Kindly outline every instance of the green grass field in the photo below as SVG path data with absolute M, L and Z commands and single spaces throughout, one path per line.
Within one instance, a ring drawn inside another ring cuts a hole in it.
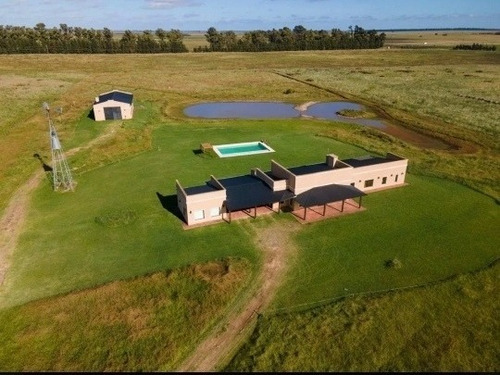
M 119 371 L 162 371 L 174 370 L 179 361 L 190 352 L 199 338 L 250 280 L 251 268 L 247 261 L 232 259 L 183 268 L 170 272 L 160 272 L 129 281 L 114 282 L 98 288 L 39 301 L 15 308 L 0 311 L 0 328 L 2 348 L 0 352 L 0 371 Z
M 352 294 L 425 284 L 486 266 L 498 257 L 498 250 L 494 244 L 500 243 L 500 234 L 494 224 L 499 222 L 497 205 L 489 198 L 457 184 L 437 179 L 410 175 L 407 181 L 409 185 L 403 188 L 370 194 L 364 200 L 366 211 L 336 220 L 309 225 L 297 237 L 301 252 L 296 269 L 290 275 L 275 303 L 277 309 L 295 307 L 310 307 L 321 301 Z M 392 259 L 398 259 L 403 266 L 399 269 L 386 268 L 386 262 Z
M 370 296 L 358 296 L 345 298 L 338 302 L 303 312 L 261 316 L 252 336 L 225 370 L 230 371 L 261 372 L 316 371 L 337 372 L 467 372 L 472 370 L 479 372 L 496 372 L 500 366 L 498 354 L 498 288 L 499 266 L 497 265 L 476 274 L 461 275 L 446 282 L 431 286 Z
M 0 332 L 5 344 L 0 346 L 0 368 L 7 370 L 171 370 L 193 349 L 200 337 L 188 337 L 157 361 L 136 359 L 145 351 L 156 351 L 162 338 L 155 328 L 143 332 L 146 345 L 124 347 L 116 344 L 139 335 L 126 324 L 100 328 L 87 340 L 72 340 L 70 332 L 109 320 L 106 305 L 94 313 L 84 308 L 86 294 L 101 290 L 106 299 L 128 300 L 123 310 L 131 309 L 137 299 L 125 297 L 112 287 L 119 279 L 121 287 L 140 291 L 157 272 L 177 272 L 180 284 L 190 284 L 189 266 L 240 259 L 247 265 L 236 269 L 230 295 L 238 295 L 259 268 L 260 252 L 251 235 L 262 225 L 278 226 L 292 217 L 281 215 L 184 231 L 174 210 L 176 178 L 185 186 L 203 184 L 210 176 L 227 177 L 248 173 L 255 166 L 267 171 L 272 158 L 286 166 L 318 162 L 331 152 L 345 158 L 372 153 L 394 152 L 410 159 L 408 187 L 370 194 L 364 201 L 367 211 L 302 227 L 294 239 L 299 251 L 269 312 L 264 314 L 253 337 L 229 368 L 234 370 L 339 369 L 477 370 L 498 369 L 498 342 L 485 332 L 495 331 L 493 293 L 498 284 L 496 267 L 479 276 L 468 275 L 499 258 L 498 207 L 500 172 L 495 116 L 498 112 L 499 52 L 393 49 L 372 51 L 295 52 L 255 54 L 194 54 L 146 56 L 0 56 L 1 98 L 12 102 L 13 113 L 0 108 L 8 120 L 1 125 L 0 214 L 15 190 L 41 165 L 32 155 L 39 152 L 48 162 L 47 123 L 40 109 L 43 100 L 65 109 L 56 123 L 65 150 L 78 147 L 107 132 L 112 135 L 68 158 L 78 184 L 75 193 L 55 194 L 45 179 L 33 195 L 25 225 L 4 284 L 0 288 Z M 184 118 L 182 109 L 191 103 L 225 100 L 270 100 L 297 103 L 338 100 L 341 94 L 384 111 L 410 128 L 460 144 L 460 151 L 426 150 L 371 129 L 311 119 L 269 120 L 209 120 Z M 135 92 L 136 110 L 134 121 L 96 123 L 87 118 L 94 96 L 113 87 Z M 195 154 L 201 143 L 230 143 L 264 139 L 277 152 L 244 158 L 216 159 Z M 290 355 L 300 359 L 312 342 L 327 343 L 331 335 L 317 341 L 323 321 L 356 327 L 340 338 L 339 355 L 346 357 L 331 365 L 329 348 L 306 362 L 287 362 Z M 214 325 L 233 300 L 200 287 L 199 306 L 212 306 L 213 316 L 201 318 L 204 307 L 194 313 L 202 332 Z M 347 359 L 355 348 L 380 347 L 390 333 L 400 340 L 400 352 L 373 350 L 375 357 Z M 430 343 L 425 328 L 437 336 L 447 329 L 457 341 L 441 342 L 445 352 L 464 359 L 463 365 L 445 359 Z M 367 298 L 364 293 L 431 283 L 457 275 L 460 280 Z M 266 327 L 296 326 L 278 345 L 265 335 Z M 161 301 L 164 290 L 154 287 L 147 293 L 153 307 L 143 314 L 155 314 L 155 301 Z M 38 358 L 18 346 L 25 339 L 34 342 L 33 348 L 48 347 Z M 64 331 L 54 317 L 66 309 L 71 319 Z M 189 317 L 173 315 L 171 327 L 190 325 Z M 445 324 L 447 312 L 463 305 L 468 309 Z M 386 268 L 387 260 L 400 260 L 401 268 Z M 466 345 L 477 331 L 479 347 Z M 296 336 L 306 324 L 312 336 Z M 345 320 L 336 321 L 342 308 L 350 315 Z M 163 326 L 163 311 L 153 327 Z M 481 344 L 488 356 L 478 359 Z M 398 307 L 405 313 L 394 322 Z M 273 359 L 261 361 L 258 352 Z M 355 294 L 340 303 L 336 299 Z M 124 320 L 117 311 L 113 319 Z M 471 324 L 471 315 L 479 318 Z M 415 331 L 407 330 L 415 322 Z

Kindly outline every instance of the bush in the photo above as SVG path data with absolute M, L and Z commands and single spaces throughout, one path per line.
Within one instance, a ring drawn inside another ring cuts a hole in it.
M 386 268 L 394 269 L 398 269 L 402 268 L 402 264 L 400 260 L 396 258 L 388 260 L 385 263 Z
M 492 51 L 496 51 L 496 46 L 492 45 L 492 46 L 485 45 L 477 43 L 473 43 L 472 45 L 461 44 L 454 47 L 453 49 L 456 50 L 477 50 Z

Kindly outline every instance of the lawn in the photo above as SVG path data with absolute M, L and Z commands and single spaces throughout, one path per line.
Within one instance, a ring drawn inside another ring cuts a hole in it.
M 165 124 L 154 131 L 152 149 L 136 156 L 74 176 L 78 184 L 76 191 L 70 194 L 53 194 L 48 181 L 35 193 L 29 218 L 18 251 L 14 255 L 13 264 L 2 298 L 5 305 L 16 304 L 39 298 L 147 273 L 230 256 L 244 257 L 255 261 L 259 256 L 250 238 L 238 224 L 224 224 L 187 231 L 182 230 L 182 222 L 175 214 L 176 198 L 170 199 L 169 211 L 163 208 L 159 198 L 175 195 L 175 180 L 179 179 L 184 186 L 203 184 L 213 174 L 222 178 L 249 173 L 252 167 L 270 168 L 271 157 L 286 165 L 323 161 L 327 152 L 337 152 L 346 157 L 358 156 L 363 150 L 327 138 L 317 137 L 298 120 L 281 120 L 273 123 L 258 121 L 230 121 L 184 126 L 180 124 Z M 227 159 L 209 158 L 195 154 L 201 142 L 222 143 L 249 141 L 264 139 L 277 151 L 272 154 Z M 72 166 L 81 169 L 77 161 Z
M 307 226 L 298 236 L 297 241 L 301 250 L 297 264 L 275 302 L 275 308 L 311 307 L 319 301 L 325 302 L 346 295 L 387 290 L 425 284 L 484 267 L 497 258 L 500 235 L 497 229 L 500 222 L 498 207 L 491 198 L 449 181 L 426 177 L 409 175 L 407 179 L 408 185 L 402 188 L 369 194 L 363 201 L 366 211 L 344 217 Z M 387 267 L 386 262 L 397 258 L 402 266 L 398 269 Z

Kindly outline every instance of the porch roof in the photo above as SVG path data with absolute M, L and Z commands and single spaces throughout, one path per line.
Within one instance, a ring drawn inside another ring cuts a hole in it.
M 313 188 L 297 195 L 295 199 L 302 207 L 310 207 L 344 200 L 359 197 L 367 195 L 366 194 L 353 186 L 349 185 L 332 184 Z

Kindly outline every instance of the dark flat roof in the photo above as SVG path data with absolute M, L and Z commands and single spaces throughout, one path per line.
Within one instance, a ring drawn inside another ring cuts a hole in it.
M 358 167 L 362 167 L 367 166 L 384 163 L 388 162 L 395 161 L 394 159 L 389 159 L 382 157 L 364 156 L 366 157 L 353 158 L 341 160 L 345 163 L 355 168 Z
M 301 175 L 315 173 L 321 172 L 333 169 L 325 163 L 324 162 L 322 163 L 314 164 L 295 167 L 287 168 L 289 171 L 296 175 Z
M 286 168 L 296 176 L 315 173 L 341 168 L 345 168 L 347 166 L 335 166 L 335 168 L 331 168 L 326 162 L 314 164 L 294 167 Z M 344 163 L 355 168 L 360 167 L 378 164 L 394 161 L 396 159 L 391 159 L 382 157 L 364 156 L 362 157 L 345 159 L 341 160 Z
M 185 191 L 187 195 L 193 195 L 215 191 L 220 190 L 212 186 L 207 183 L 207 184 L 199 186 L 184 188 L 184 192 Z
M 133 95 L 131 94 L 120 91 L 115 90 L 105 94 L 100 95 L 98 103 L 107 102 L 105 101 L 114 100 L 120 102 L 131 104 L 133 100 Z
M 310 207 L 344 200 L 358 197 L 366 195 L 364 192 L 350 185 L 332 184 L 313 188 L 296 196 L 296 200 L 302 207 Z
M 218 180 L 226 190 L 227 197 L 226 200 L 226 206 L 229 211 L 235 211 L 257 207 L 283 201 L 287 199 L 293 198 L 294 194 L 288 190 L 279 191 L 275 192 L 264 183 L 263 181 L 256 177 L 251 175 L 245 175 L 243 176 L 234 177 Z
M 265 174 L 273 180 L 276 181 L 283 180 L 283 178 L 280 178 L 274 175 L 271 171 L 266 171 L 268 172 L 264 172 Z

